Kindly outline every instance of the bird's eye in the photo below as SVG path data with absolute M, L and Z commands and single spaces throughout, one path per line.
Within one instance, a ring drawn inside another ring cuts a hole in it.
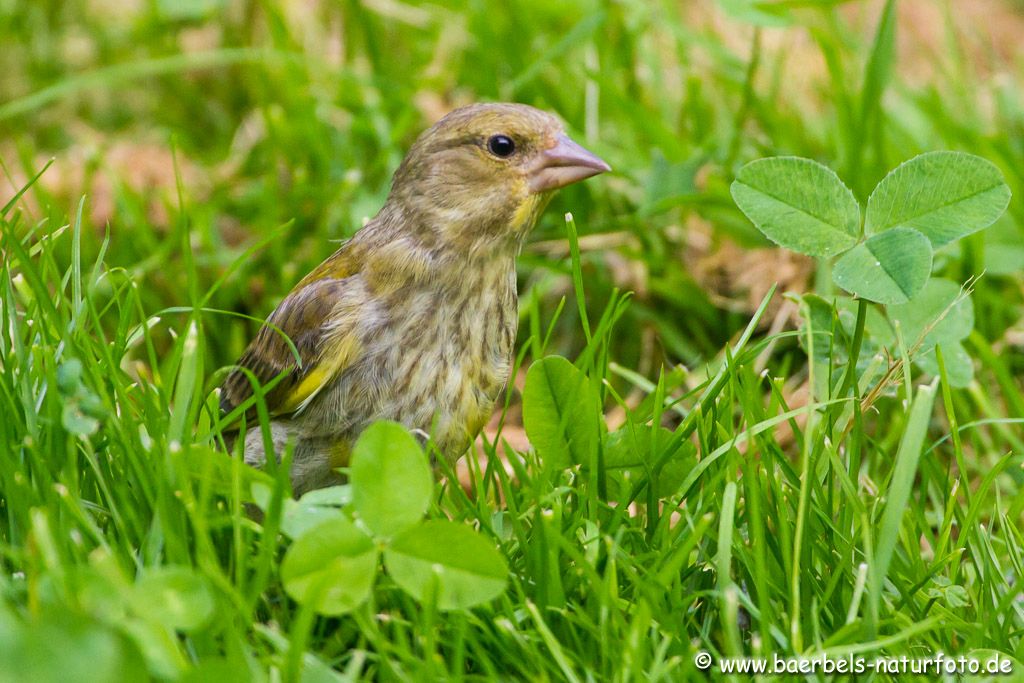
M 508 136 L 499 134 L 490 137 L 487 142 L 487 148 L 491 153 L 500 158 L 509 158 L 515 151 L 515 142 Z

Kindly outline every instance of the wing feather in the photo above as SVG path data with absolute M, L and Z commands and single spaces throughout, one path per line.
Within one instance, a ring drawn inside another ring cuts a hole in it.
M 262 387 L 283 373 L 288 373 L 264 396 L 270 415 L 276 416 L 301 410 L 358 352 L 354 338 L 333 326 L 328 331 L 331 313 L 351 283 L 349 278 L 326 277 L 302 283 L 280 303 L 257 334 L 221 387 L 220 408 L 225 413 L 229 413 L 253 395 L 253 386 L 243 368 L 252 373 Z M 248 420 L 255 418 L 255 405 L 245 413 Z M 299 359 L 286 340 L 285 335 L 294 345 Z

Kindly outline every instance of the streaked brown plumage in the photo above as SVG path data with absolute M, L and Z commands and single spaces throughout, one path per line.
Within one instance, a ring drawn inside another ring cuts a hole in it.
M 517 327 L 516 256 L 553 190 L 609 169 L 605 163 L 568 139 L 556 118 L 535 108 L 514 104 L 482 104 L 456 109 L 419 137 L 396 172 L 389 197 L 379 214 L 295 287 L 270 316 L 221 388 L 221 409 L 228 413 L 254 394 L 246 369 L 263 385 L 287 373 L 265 397 L 271 417 L 274 446 L 279 456 L 290 441 L 295 449 L 291 474 L 295 495 L 337 481 L 334 468 L 345 465 L 353 441 L 370 422 L 389 418 L 431 435 L 442 453 L 454 460 L 463 454 L 488 418 L 494 402 L 507 381 Z M 266 457 L 259 429 L 249 429 L 244 444 L 246 462 L 259 467 Z M 299 364 L 281 333 L 291 338 L 301 360 Z

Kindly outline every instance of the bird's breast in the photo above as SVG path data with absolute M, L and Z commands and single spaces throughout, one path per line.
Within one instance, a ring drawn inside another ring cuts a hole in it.
M 466 269 L 458 285 L 424 286 L 420 283 L 394 289 L 363 308 L 361 325 L 362 360 L 345 372 L 331 394 L 329 409 L 344 414 L 346 423 L 357 431 L 374 420 L 389 419 L 429 432 L 444 453 L 454 459 L 461 455 L 491 414 L 495 401 L 509 378 L 518 319 L 514 262 L 484 270 Z

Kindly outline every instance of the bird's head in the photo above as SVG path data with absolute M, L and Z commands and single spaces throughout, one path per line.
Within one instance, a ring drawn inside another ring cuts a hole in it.
M 519 244 L 535 223 L 538 216 L 554 190 L 609 170 L 608 164 L 570 139 L 555 116 L 526 105 L 499 103 L 470 105 L 452 111 L 419 137 L 395 174 L 389 202 L 396 202 L 413 213 L 423 229 L 429 229 L 440 239 L 455 246 L 474 247 L 482 243 Z

